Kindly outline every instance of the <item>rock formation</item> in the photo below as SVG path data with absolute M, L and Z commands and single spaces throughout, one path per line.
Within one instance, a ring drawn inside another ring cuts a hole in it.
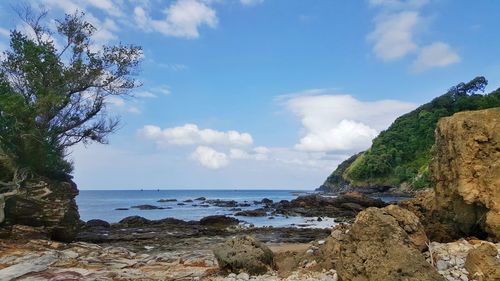
M 482 281 L 496 280 L 500 280 L 500 259 L 496 256 L 498 256 L 498 252 L 495 246 L 487 243 L 483 243 L 477 248 L 470 251 L 467 256 L 465 263 L 465 267 L 475 280 Z
M 435 184 L 436 207 L 440 212 L 444 221 L 452 223 L 465 235 L 473 235 L 480 238 L 488 236 L 500 241 L 500 107 L 484 110 L 458 113 L 450 117 L 442 118 L 438 123 L 436 131 L 436 140 L 433 150 L 433 159 L 430 166 L 431 175 Z
M 5 199 L 5 220 L 0 226 L 1 231 L 3 235 L 7 235 L 16 234 L 14 225 L 19 225 L 30 226 L 37 230 L 38 234 L 43 234 L 52 239 L 63 241 L 72 241 L 77 235 L 79 224 L 79 215 L 75 199 L 78 194 L 78 190 L 75 183 L 70 180 L 64 181 L 58 181 L 45 178 L 39 178 L 31 180 L 27 180 L 16 194 Z
M 242 272 L 246 272 L 252 274 L 261 274 L 265 273 L 274 266 L 273 255 L 272 251 L 262 243 L 250 236 L 242 236 L 230 239 L 223 244 L 214 249 L 214 254 L 221 268 L 237 273 Z
M 371 280 L 444 280 L 434 267 L 429 264 L 421 253 L 426 247 L 427 238 L 423 228 L 418 219 L 413 213 L 397 206 L 391 205 L 384 208 L 369 208 L 359 213 L 351 227 L 341 227 L 333 230 L 331 240 L 327 243 L 331 249 L 330 256 L 339 275 L 342 280 L 366 281 Z

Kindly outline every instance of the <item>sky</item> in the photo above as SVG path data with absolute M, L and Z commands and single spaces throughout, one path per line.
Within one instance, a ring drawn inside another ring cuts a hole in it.
M 47 23 L 51 26 L 66 13 L 85 12 L 87 20 L 98 29 L 93 38 L 95 46 L 123 43 L 142 46 L 145 55 L 135 77 L 144 84 L 133 91 L 134 97 L 107 99 L 107 113 L 121 118 L 120 130 L 109 138 L 109 144 L 77 145 L 69 156 L 75 164 L 74 179 L 80 189 L 313 189 L 319 186 L 340 162 L 355 153 L 367 149 L 380 131 L 386 129 L 395 118 L 444 93 L 453 85 L 482 74 L 490 81 L 487 92 L 500 87 L 500 41 L 497 18 L 500 12 L 500 1 L 408 0 L 365 0 L 355 1 L 305 0 L 187 0 L 154 1 L 123 0 L 34 0 L 25 2 L 36 10 L 48 9 Z M 14 11 L 18 1 L 0 1 L 0 51 L 8 48 L 10 30 L 25 28 Z

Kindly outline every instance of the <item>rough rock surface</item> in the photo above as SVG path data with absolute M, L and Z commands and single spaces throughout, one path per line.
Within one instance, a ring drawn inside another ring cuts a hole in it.
M 350 192 L 334 197 L 327 197 L 316 194 L 301 196 L 289 202 L 283 201 L 272 205 L 276 209 L 274 213 L 286 215 L 299 215 L 312 217 L 315 216 L 319 216 L 334 217 L 341 221 L 351 219 L 355 217 L 357 213 L 369 207 L 383 207 L 388 205 L 379 199 L 373 199 L 361 193 L 355 192 Z
M 449 281 L 469 281 L 500 280 L 498 279 L 481 279 L 481 275 L 476 271 L 468 271 L 468 267 L 466 263 L 466 259 L 469 259 L 468 256 L 482 251 L 476 251 L 484 245 L 487 245 L 490 250 L 490 256 L 492 256 L 492 252 L 500 252 L 500 243 L 495 244 L 485 241 L 472 239 L 470 240 L 461 239 L 453 242 L 445 243 L 431 242 L 429 246 L 429 252 L 424 253 L 428 262 L 434 265 L 440 274 L 444 276 Z M 496 265 L 490 266 L 493 264 L 484 264 L 482 258 L 478 259 L 474 258 L 473 265 L 475 269 L 478 264 L 487 265 L 488 270 L 494 269 Z M 497 264 L 496 269 L 500 268 Z M 496 259 L 498 263 L 498 255 Z
M 453 223 L 447 222 L 441 218 L 441 213 L 437 207 L 435 193 L 431 188 L 426 190 L 423 190 L 416 193 L 414 198 L 398 202 L 399 206 L 412 212 L 417 216 L 424 227 L 426 235 L 428 236 L 429 240 L 439 242 L 447 242 L 454 241 L 460 238 L 461 234 L 460 232 Z
M 5 205 L 5 221 L 0 227 L 4 229 L 4 233 L 8 234 L 14 225 L 24 225 L 38 228 L 48 236 L 48 238 L 63 241 L 72 241 L 77 235 L 79 224 L 79 215 L 75 199 L 78 194 L 78 190 L 75 183 L 70 180 L 64 181 L 59 181 L 42 178 L 43 179 L 31 180 L 26 182 L 17 195 L 6 198 Z
M 478 247 L 470 251 L 467 256 L 465 263 L 465 267 L 468 271 L 476 280 L 483 281 L 496 280 L 500 280 L 500 261 L 499 254 L 497 249 L 493 244 L 483 243 Z
M 443 214 L 448 214 L 446 219 L 453 222 L 465 235 L 473 235 L 479 237 L 488 235 L 500 241 L 500 107 L 491 109 L 458 113 L 450 117 L 442 118 L 438 123 L 436 131 L 436 141 L 433 150 L 433 160 L 430 166 L 431 175 L 435 183 L 436 201 Z
M 121 247 L 105 247 L 98 245 L 80 242 L 76 243 L 66 244 L 44 240 L 17 241 L 0 240 L 0 280 L 112 280 L 206 280 L 203 278 L 217 271 L 217 262 L 209 250 L 191 250 L 187 252 L 172 251 L 168 252 L 144 253 L 136 253 Z
M 214 249 L 214 253 L 219 263 L 220 268 L 237 273 L 244 272 L 252 274 L 261 274 L 265 273 L 274 266 L 273 253 L 267 246 L 250 236 L 241 236 L 230 239 L 223 244 Z
M 427 239 L 422 226 L 416 216 L 411 212 L 394 205 L 383 208 L 369 208 L 359 213 L 352 226 L 338 230 L 334 229 L 332 233 L 333 240 L 330 244 L 332 259 L 340 278 L 344 280 L 366 281 L 371 280 L 444 280 L 442 276 L 425 259 L 421 252 L 425 247 L 425 243 Z

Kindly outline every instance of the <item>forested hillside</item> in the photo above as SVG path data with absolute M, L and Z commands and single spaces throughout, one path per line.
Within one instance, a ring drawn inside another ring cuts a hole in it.
M 408 113 L 397 118 L 387 130 L 383 131 L 373 140 L 372 145 L 367 151 L 358 154 L 341 163 L 337 168 L 328 178 L 323 186 L 323 190 L 335 191 L 340 185 L 363 186 L 378 186 L 382 185 L 397 186 L 406 183 L 413 188 L 421 188 L 429 185 L 428 166 L 431 155 L 431 148 L 434 143 L 434 132 L 438 120 L 443 117 L 450 116 L 457 112 L 471 110 L 476 110 L 500 106 L 500 88 L 488 94 L 478 94 L 484 91 L 488 81 L 483 77 L 477 77 L 467 83 L 461 83 L 451 88 L 444 94 Z

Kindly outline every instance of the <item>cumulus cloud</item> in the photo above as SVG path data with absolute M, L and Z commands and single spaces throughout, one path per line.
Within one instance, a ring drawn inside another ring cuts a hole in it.
M 428 4 L 430 0 L 369 0 L 370 6 L 379 8 L 379 12 L 374 20 L 375 25 L 374 29 L 367 37 L 368 41 L 373 43 L 373 53 L 380 59 L 386 61 L 392 61 L 406 57 L 411 54 L 416 54 L 416 58 L 413 63 L 412 68 L 416 73 L 436 67 L 444 67 L 452 64 L 457 63 L 461 60 L 458 54 L 446 43 L 438 41 L 424 46 L 416 42 L 417 31 L 421 30 L 425 30 L 426 22 L 421 15 L 421 8 Z
M 439 67 L 443 67 L 460 62 L 461 58 L 448 44 L 441 42 L 436 42 L 422 48 L 418 56 L 414 62 L 413 68 L 416 72 L 420 72 L 426 70 L 430 68 Z
M 191 158 L 199 162 L 203 166 L 210 169 L 219 169 L 228 165 L 229 163 L 229 159 L 225 153 L 219 152 L 212 148 L 205 146 L 198 146 L 195 151 L 191 154 Z
M 215 10 L 208 6 L 204 1 L 196 0 L 177 0 L 164 10 L 165 18 L 161 20 L 152 19 L 145 10 L 145 9 L 140 6 L 135 7 L 134 12 L 134 19 L 138 26 L 143 30 L 148 32 L 155 31 L 167 36 L 179 37 L 191 39 L 198 38 L 199 36 L 199 28 L 202 26 L 207 26 L 214 29 L 218 23 L 218 19 Z
M 139 135 L 147 139 L 153 140 L 160 144 L 191 145 L 216 145 L 239 146 L 248 146 L 252 144 L 253 140 L 251 135 L 247 133 L 241 133 L 237 131 L 231 130 L 224 132 L 211 129 L 200 129 L 196 124 L 185 124 L 185 125 L 177 127 L 161 129 L 160 127 L 152 125 L 146 125 L 139 131 Z
M 416 105 L 395 100 L 361 101 L 349 95 L 339 95 L 329 94 L 327 89 L 322 95 L 314 95 L 294 96 L 286 101 L 286 107 L 300 118 L 303 128 L 303 135 L 300 140 L 294 147 L 300 151 L 321 152 L 343 152 L 349 151 L 353 152 L 365 149 L 369 147 L 373 138 L 382 130 L 387 128 L 393 120 L 402 114 L 414 109 Z

